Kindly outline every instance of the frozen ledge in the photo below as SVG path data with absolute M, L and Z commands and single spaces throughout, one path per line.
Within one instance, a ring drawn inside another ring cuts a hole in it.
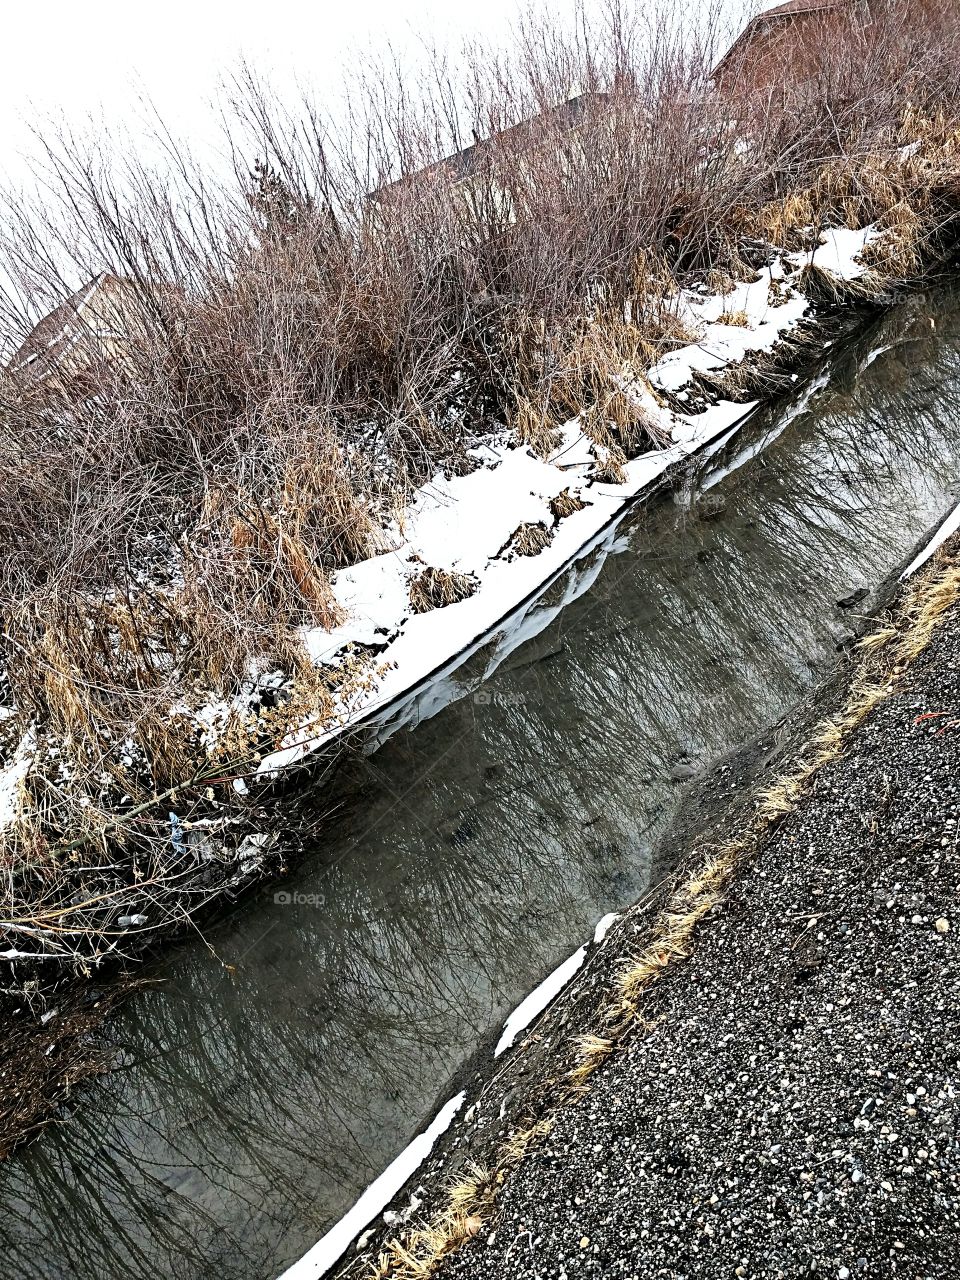
M 283 1272 L 279 1280 L 319 1280 L 337 1263 L 350 1244 L 390 1202 L 417 1170 L 430 1153 L 437 1140 L 448 1128 L 465 1100 L 465 1093 L 461 1092 L 446 1103 L 427 1129 L 415 1138 L 367 1189 L 349 1212 L 334 1225 L 304 1256 Z
M 335 668 L 348 659 L 350 643 L 382 645 L 367 687 L 343 698 L 331 717 L 306 717 L 258 764 L 257 773 L 270 778 L 411 694 L 539 593 L 632 502 L 674 466 L 738 427 L 757 405 L 722 400 L 700 414 L 680 414 L 657 401 L 654 390 L 682 400 L 696 374 L 726 369 L 773 350 L 811 311 L 801 287 L 804 267 L 813 260 L 839 279 L 853 279 L 865 273 L 858 257 L 877 232 L 870 227 L 855 231 L 843 228 L 824 232 L 815 253 L 778 255 L 750 282 L 735 284 L 726 294 L 684 290 L 676 297 L 677 314 L 696 339 L 666 356 L 642 379 L 624 388 L 642 412 L 672 443 L 641 455 L 624 465 L 621 484 L 597 480 L 597 452 L 575 418 L 562 429 L 563 440 L 548 460 L 536 456 L 526 447 L 492 443 L 474 450 L 476 470 L 450 479 L 439 474 L 414 495 L 399 522 L 386 532 L 393 549 L 335 574 L 332 587 L 347 620 L 333 631 L 305 630 L 302 638 L 314 662 Z M 409 582 L 426 567 L 467 577 L 476 588 L 467 599 L 420 614 L 411 611 Z M 544 525 L 553 538 L 537 555 L 504 554 L 512 534 L 523 524 Z M 585 506 L 555 523 L 550 503 L 567 490 Z

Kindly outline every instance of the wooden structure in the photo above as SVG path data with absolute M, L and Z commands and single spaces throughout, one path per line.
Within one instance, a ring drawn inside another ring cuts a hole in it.
M 116 356 L 131 331 L 135 308 L 132 285 L 118 277 L 104 271 L 67 298 L 39 322 L 7 363 L 7 372 L 32 381 L 43 381 L 55 375 L 62 378 L 84 371 L 98 360 Z
M 844 31 L 869 24 L 871 18 L 869 0 L 786 0 L 752 19 L 714 69 L 713 77 L 716 88 L 726 92 L 769 88 L 806 77 L 813 72 L 827 42 L 835 42 Z

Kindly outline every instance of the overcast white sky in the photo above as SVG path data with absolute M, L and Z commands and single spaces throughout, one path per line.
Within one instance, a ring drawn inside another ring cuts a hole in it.
M 51 118 L 83 137 L 105 126 L 114 135 L 120 126 L 136 149 L 148 132 L 144 100 L 151 102 L 173 134 L 202 156 L 206 143 L 219 147 L 221 136 L 213 103 L 220 83 L 245 59 L 293 99 L 301 85 L 321 102 L 336 100 L 344 72 L 356 61 L 358 53 L 392 46 L 400 61 L 415 60 L 422 35 L 440 47 L 475 38 L 505 44 L 523 3 L 543 6 L 558 19 L 572 13 L 576 0 L 475 0 L 461 4 L 443 0 L 202 0 L 46 0 L 15 4 L 6 0 L 0 62 L 0 186 L 36 194 L 29 156 L 38 149 L 31 130 L 49 131 Z M 778 0 L 721 0 L 730 15 L 767 8 Z M 656 0 L 622 0 L 643 19 Z M 697 19 L 711 0 L 678 0 Z M 580 0 L 587 11 L 602 8 L 606 0 Z M 0 265 L 0 287 L 10 286 Z
M 138 97 L 145 92 L 174 127 L 195 138 L 211 127 L 205 104 L 213 97 L 219 78 L 245 56 L 258 68 L 271 71 L 278 83 L 306 83 L 322 97 L 325 84 L 337 85 L 342 65 L 356 49 L 389 42 L 401 48 L 413 42 L 413 33 L 427 31 L 441 42 L 477 35 L 495 39 L 506 37 L 519 0 L 476 0 L 472 3 L 451 3 L 447 0 L 205 0 L 154 0 L 132 5 L 129 0 L 48 0 L 5 5 L 3 46 L 0 50 L 0 171 L 19 180 L 25 171 L 19 154 L 31 149 L 30 126 L 59 111 L 74 126 L 90 118 L 130 124 Z M 551 0 L 552 11 L 563 10 L 572 0 Z M 636 0 L 642 13 L 647 0 Z M 761 0 L 761 8 L 776 0 Z
M 0 168 L 10 174 L 22 173 L 18 153 L 31 148 L 30 124 L 61 110 L 70 123 L 81 124 L 90 116 L 129 123 L 139 96 L 145 91 L 167 121 L 191 134 L 208 126 L 210 116 L 204 106 L 214 94 L 219 79 L 244 57 L 260 69 L 271 70 L 279 84 L 302 82 L 321 94 L 325 83 L 337 84 L 343 64 L 356 49 L 390 42 L 400 47 L 412 43 L 414 30 L 435 33 L 439 41 L 478 34 L 494 37 L 507 34 L 518 0 L 483 0 L 477 4 L 455 4 L 426 0 L 224 0 L 155 0 L 133 5 L 127 0 L 47 0 L 43 3 L 11 4 L 4 16 L 5 33 L 0 58 Z

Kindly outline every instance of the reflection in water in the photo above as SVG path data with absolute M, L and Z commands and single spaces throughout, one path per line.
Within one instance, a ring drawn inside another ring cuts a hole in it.
M 960 449 L 960 316 L 949 294 L 890 318 L 835 366 L 830 386 L 784 431 L 769 419 L 708 464 L 714 470 L 628 523 L 592 588 L 479 686 L 489 654 L 480 653 L 456 677 L 461 695 L 439 714 L 344 767 L 336 785 L 337 808 L 321 844 L 282 885 L 286 903 L 266 887 L 203 939 L 167 958 L 164 985 L 131 1002 L 120 1021 L 118 1070 L 84 1092 L 76 1111 L 0 1170 L 0 1243 L 9 1276 L 118 1280 L 136 1276 L 257 1280 L 274 1275 L 308 1247 L 409 1138 L 471 1052 L 540 977 L 587 935 L 598 916 L 631 902 L 646 886 L 652 846 L 676 810 L 675 764 L 706 764 L 775 719 L 807 690 L 850 627 L 836 600 L 885 576 L 950 503 Z M 722 469 L 766 431 L 771 441 L 739 470 Z M 869 349 L 890 348 L 857 375 Z M 330 806 L 329 789 L 302 805 Z

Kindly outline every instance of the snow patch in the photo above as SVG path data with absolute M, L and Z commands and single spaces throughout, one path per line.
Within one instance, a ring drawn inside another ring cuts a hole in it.
M 596 926 L 593 938 L 594 945 L 599 945 L 604 939 L 607 933 L 612 926 L 619 918 L 619 913 L 608 913 L 602 917 Z
M 588 948 L 584 945 L 560 965 L 518 1005 L 505 1022 L 503 1032 L 494 1052 L 495 1058 L 512 1046 L 517 1037 L 551 1002 L 573 977 L 582 965 Z
M 931 539 L 900 576 L 902 582 L 911 576 L 932 558 L 934 554 L 945 541 L 960 528 L 960 503 L 949 514 L 940 525 Z
M 15 821 L 22 806 L 23 794 L 23 785 L 34 758 L 36 745 L 36 737 L 34 729 L 30 729 L 22 736 L 11 761 L 0 772 L 0 831 L 7 829 Z
M 284 1271 L 279 1280 L 318 1280 L 335 1265 L 349 1245 L 390 1202 L 429 1155 L 438 1137 L 446 1131 L 465 1100 L 465 1092 L 460 1092 L 443 1107 L 425 1132 L 417 1136 L 367 1189 L 350 1210 L 299 1260 Z

